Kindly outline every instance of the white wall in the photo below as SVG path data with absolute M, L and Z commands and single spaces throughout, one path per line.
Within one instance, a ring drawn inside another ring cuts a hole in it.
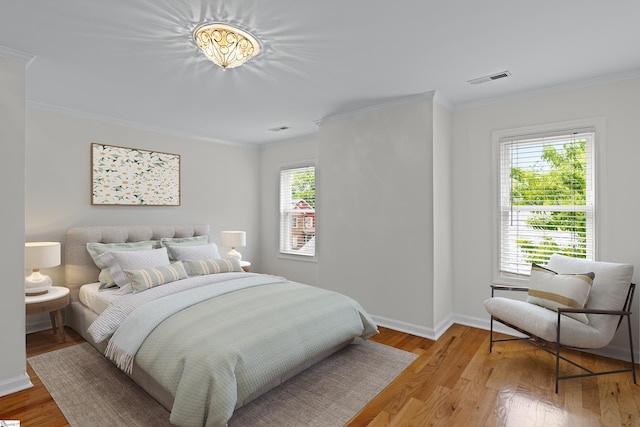
M 32 386 L 26 371 L 24 292 L 24 219 L 25 181 L 24 177 L 25 147 L 25 60 L 11 57 L 0 51 L 0 142 L 4 159 L 0 172 L 0 181 L 4 183 L 0 188 L 0 197 L 2 201 L 2 244 L 0 248 L 0 269 L 3 273 L 3 279 L 0 288 L 0 340 L 2 347 L 2 363 L 0 363 L 0 397 Z
M 305 259 L 293 260 L 279 257 L 279 175 L 282 167 L 292 167 L 318 161 L 318 140 L 317 135 L 306 139 L 291 141 L 270 145 L 261 149 L 260 156 L 261 173 L 260 190 L 260 227 L 261 241 L 259 258 L 260 258 L 261 273 L 281 275 L 291 280 L 313 285 L 318 285 L 318 262 Z M 316 250 L 320 253 L 322 249 L 321 239 L 317 238 L 316 243 Z M 321 219 L 317 226 L 320 231 L 324 225 Z M 322 167 L 318 165 L 318 174 L 322 175 Z
M 323 287 L 341 292 L 358 300 L 381 324 L 432 336 L 434 325 L 433 288 L 434 273 L 433 234 L 434 230 L 433 183 L 433 99 L 429 97 L 381 109 L 333 118 L 323 121 L 320 127 L 320 189 L 317 196 L 318 206 L 319 238 L 323 249 L 320 255 L 320 283 Z
M 638 281 L 640 270 L 640 223 L 637 218 L 640 211 L 640 196 L 638 168 L 640 159 L 640 144 L 638 140 L 638 119 L 640 115 L 640 78 L 500 103 L 454 113 L 453 156 L 453 241 L 455 265 L 454 274 L 454 311 L 460 321 L 481 326 L 488 326 L 488 317 L 481 303 L 491 294 L 488 286 L 492 279 L 492 164 L 492 131 L 590 118 L 603 118 L 605 123 L 605 134 L 601 135 L 598 162 L 597 211 L 599 259 L 616 262 L 627 262 L 635 265 L 634 281 Z M 628 345 L 625 327 L 622 327 L 608 352 L 619 357 Z M 634 305 L 634 325 L 638 324 L 638 297 Z M 636 349 L 639 343 L 637 330 L 634 337 Z
M 453 308 L 453 270 L 454 266 L 453 257 L 452 186 L 452 113 L 438 101 L 439 96 L 435 96 L 433 110 L 433 224 L 434 288 L 433 299 L 435 336 L 441 335 L 452 322 Z
M 259 269 L 259 215 L 260 207 L 258 185 L 259 179 L 259 150 L 154 132 L 99 120 L 33 108 L 27 108 L 26 155 L 26 241 L 47 240 L 64 242 L 64 233 L 70 227 L 88 225 L 197 223 L 210 223 L 212 240 L 218 243 L 220 230 L 247 230 L 247 247 L 239 249 L 246 260 L 252 261 L 255 269 Z M 164 207 L 142 206 L 91 206 L 91 168 L 90 148 L 92 142 L 180 154 L 182 205 Z M 48 316 L 29 316 L 27 325 L 29 331 L 50 327 Z M 64 282 L 64 266 L 42 271 L 54 278 L 54 284 Z M 220 248 L 222 254 L 230 248 Z

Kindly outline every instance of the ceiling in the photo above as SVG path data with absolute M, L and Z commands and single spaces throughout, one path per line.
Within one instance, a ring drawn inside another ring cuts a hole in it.
M 0 46 L 34 56 L 27 69 L 27 105 L 71 112 L 170 133 L 229 143 L 258 144 L 298 138 L 317 132 L 317 120 L 436 90 L 450 109 L 462 109 L 499 100 L 640 75 L 640 1 L 548 0 L 532 1 L 502 0 L 311 0 L 118 0 L 102 1 L 70 0 L 3 0 L 0 4 Z M 261 54 L 239 68 L 223 70 L 206 59 L 193 43 L 192 31 L 200 22 L 225 21 L 249 31 L 261 41 Z M 511 77 L 473 86 L 468 80 L 508 70 Z M 277 133 L 269 129 L 283 126 L 291 128 Z

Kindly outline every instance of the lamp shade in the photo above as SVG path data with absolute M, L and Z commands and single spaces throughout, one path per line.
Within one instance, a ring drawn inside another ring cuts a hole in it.
M 230 247 L 234 248 L 237 247 L 242 247 L 246 246 L 246 231 L 221 231 L 221 237 L 220 242 L 221 246 Z
M 61 262 L 61 245 L 57 242 L 27 242 L 25 245 L 25 269 L 38 269 L 58 266 Z

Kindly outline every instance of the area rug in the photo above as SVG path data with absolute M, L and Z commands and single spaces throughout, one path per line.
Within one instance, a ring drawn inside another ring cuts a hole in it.
M 327 359 L 315 365 L 238 410 L 229 422 L 229 427 L 265 426 L 284 427 L 316 426 L 320 427 L 343 426 L 408 366 L 417 355 L 370 341 L 360 344 L 347 346 Z M 117 426 L 170 426 L 168 412 L 157 402 L 87 343 L 84 343 L 29 358 L 28 361 L 63 413 L 72 427 Z

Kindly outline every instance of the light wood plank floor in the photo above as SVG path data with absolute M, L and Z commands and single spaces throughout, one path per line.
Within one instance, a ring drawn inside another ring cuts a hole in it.
M 559 394 L 554 393 L 554 360 L 552 356 L 525 343 L 512 342 L 495 344 L 493 354 L 488 353 L 488 331 L 454 324 L 437 342 L 384 328 L 372 340 L 418 354 L 418 358 L 388 387 L 347 424 L 352 427 L 361 426 L 506 426 L 640 426 L 640 385 L 634 385 L 630 374 L 617 374 L 585 379 L 568 380 L 560 383 Z M 30 389 L 0 398 L 0 419 L 20 419 L 22 427 L 38 426 L 55 427 L 69 426 L 55 403 L 32 369 L 26 366 L 34 386 Z M 75 332 L 67 328 L 67 343 L 61 345 L 49 330 L 27 335 L 27 357 L 84 342 Z M 610 369 L 624 362 L 581 353 L 576 356 L 587 366 L 598 369 Z M 576 368 L 564 367 L 568 372 Z

